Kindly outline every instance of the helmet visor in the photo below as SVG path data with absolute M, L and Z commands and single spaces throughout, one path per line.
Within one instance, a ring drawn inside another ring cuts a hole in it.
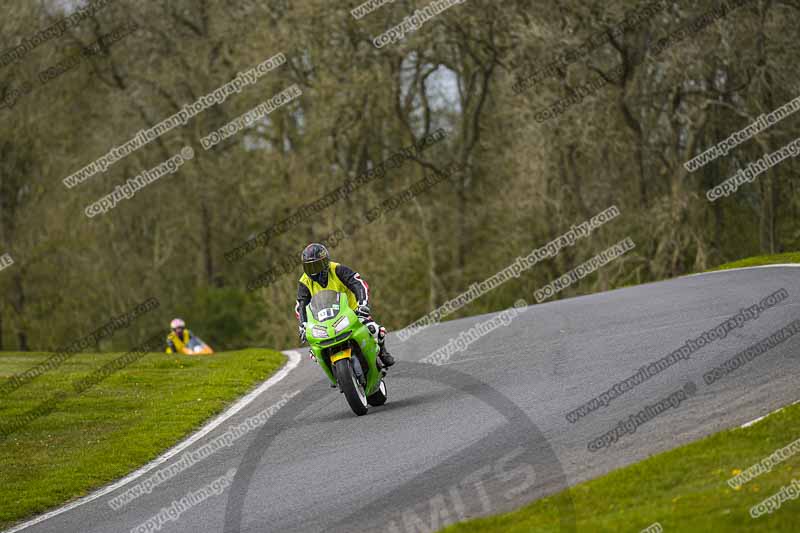
M 303 267 L 304 271 L 308 276 L 312 276 L 318 274 L 327 270 L 329 262 L 327 258 L 321 258 L 316 260 L 310 261 L 303 261 Z

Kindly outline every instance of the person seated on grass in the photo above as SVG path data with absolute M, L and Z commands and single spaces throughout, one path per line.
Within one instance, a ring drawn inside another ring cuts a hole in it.
M 179 318 L 175 318 L 170 325 L 172 331 L 168 336 L 166 341 L 167 345 L 165 353 L 169 354 L 176 353 L 184 353 L 184 349 L 189 343 L 193 336 L 190 331 L 186 326 L 184 320 Z

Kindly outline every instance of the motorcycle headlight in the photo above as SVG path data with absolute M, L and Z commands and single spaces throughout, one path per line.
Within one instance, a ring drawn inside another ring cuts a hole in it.
M 334 329 L 336 333 L 340 333 L 341 332 L 348 327 L 349 327 L 350 323 L 349 319 L 347 316 L 343 316 L 341 319 L 334 324 Z
M 318 338 L 328 338 L 329 336 L 326 328 L 316 325 L 312 327 L 312 331 L 313 337 Z

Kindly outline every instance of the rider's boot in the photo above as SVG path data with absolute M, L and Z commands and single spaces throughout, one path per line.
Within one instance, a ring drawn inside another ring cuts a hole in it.
M 380 347 L 380 351 L 378 355 L 384 367 L 389 367 L 395 364 L 395 360 L 393 357 L 388 351 L 383 343 Z
M 395 360 L 385 347 L 385 342 L 387 333 L 385 328 L 379 325 L 376 337 L 379 345 L 380 349 L 378 356 L 384 368 L 387 368 L 395 364 Z
M 385 341 L 387 333 L 385 328 L 372 321 L 365 323 L 371 334 L 373 334 L 380 348 L 378 356 L 380 367 L 385 369 L 395 364 L 395 360 L 388 351 L 385 346 Z

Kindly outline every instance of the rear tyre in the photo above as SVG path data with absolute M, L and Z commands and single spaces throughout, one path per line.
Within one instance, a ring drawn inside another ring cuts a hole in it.
M 384 404 L 387 400 L 387 391 L 385 381 L 381 380 L 379 387 L 377 391 L 371 395 L 367 397 L 367 401 L 370 406 L 380 406 Z
M 365 415 L 368 410 L 368 404 L 366 395 L 364 389 L 358 381 L 349 358 L 336 361 L 334 368 L 335 376 L 340 389 L 344 394 L 349 405 L 355 414 L 359 416 Z

